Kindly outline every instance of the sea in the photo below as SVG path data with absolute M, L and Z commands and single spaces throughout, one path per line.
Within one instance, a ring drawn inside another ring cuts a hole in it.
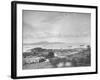
M 23 52 L 27 52 L 29 50 L 34 48 L 39 47 L 46 49 L 67 49 L 80 48 L 85 48 L 88 47 L 86 46 L 90 44 L 85 43 L 53 43 L 49 44 L 51 43 L 47 44 L 35 44 L 31 43 L 33 44 L 23 44 Z

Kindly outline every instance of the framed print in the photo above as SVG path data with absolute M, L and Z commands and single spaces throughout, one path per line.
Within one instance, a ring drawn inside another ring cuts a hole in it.
M 11 4 L 11 8 L 12 14 L 11 13 L 12 30 L 12 34 L 11 32 L 12 38 L 12 43 L 11 64 L 11 76 L 13 79 L 26 78 L 46 77 L 57 76 L 77 75 L 84 74 L 96 74 L 97 72 L 97 6 L 81 5 L 64 4 L 50 3 L 29 2 L 15 1 L 14 0 Z

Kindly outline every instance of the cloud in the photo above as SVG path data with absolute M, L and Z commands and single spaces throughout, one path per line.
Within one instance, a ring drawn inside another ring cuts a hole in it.
M 88 13 L 77 13 L 65 12 L 67 13 L 61 12 L 54 12 L 38 11 L 30 11 L 26 10 L 24 11 L 23 12 L 23 39 L 25 42 L 29 42 L 36 41 L 34 42 L 41 41 L 66 41 L 73 42 L 82 41 L 87 39 L 87 41 L 88 41 L 91 35 L 90 36 L 91 28 L 90 30 L 91 24 L 90 26 L 91 19 L 90 21 L 91 15 Z

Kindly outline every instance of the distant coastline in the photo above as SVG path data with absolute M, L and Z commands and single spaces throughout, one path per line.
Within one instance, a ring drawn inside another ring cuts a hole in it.
M 65 49 L 78 48 L 83 48 L 81 47 L 85 48 L 87 45 L 91 45 L 88 43 L 71 43 L 57 42 L 39 42 L 35 43 L 23 43 L 23 52 L 27 51 L 29 49 L 37 47 L 40 47 L 48 49 Z

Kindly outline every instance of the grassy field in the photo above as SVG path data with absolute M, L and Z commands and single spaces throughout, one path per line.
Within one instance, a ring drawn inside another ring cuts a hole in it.
M 39 63 L 33 64 L 35 63 L 29 64 L 27 64 L 23 66 L 23 69 L 35 69 L 48 68 L 52 68 L 52 65 L 48 62 L 41 62 L 43 63 Z

